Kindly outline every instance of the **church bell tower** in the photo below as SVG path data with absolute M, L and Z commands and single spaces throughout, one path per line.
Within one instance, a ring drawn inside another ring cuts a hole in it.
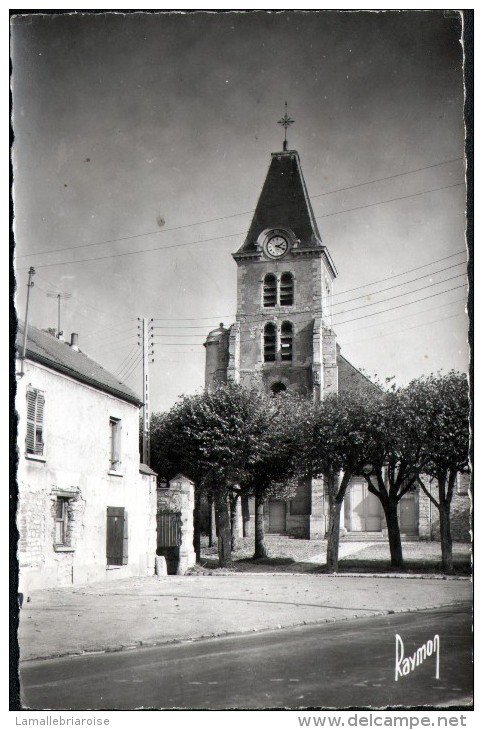
M 337 392 L 337 356 L 335 335 L 332 330 L 332 286 L 337 273 L 327 248 L 323 243 L 312 208 L 297 151 L 288 149 L 285 139 L 283 151 L 272 153 L 269 168 L 248 233 L 243 244 L 233 256 L 237 264 L 237 308 L 236 321 L 229 332 L 229 344 L 227 378 L 268 392 L 293 391 L 320 400 L 325 394 Z M 291 123 L 286 114 L 281 121 Z

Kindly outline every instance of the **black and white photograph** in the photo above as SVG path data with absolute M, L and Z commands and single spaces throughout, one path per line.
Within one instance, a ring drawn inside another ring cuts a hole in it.
M 11 172 L 11 584 L 13 588 L 11 709 L 101 717 L 110 710 L 292 710 L 296 727 L 338 716 L 356 728 L 365 712 L 408 712 L 432 725 L 465 727 L 473 702 L 472 222 L 469 196 L 472 190 L 471 58 L 473 10 L 393 10 L 81 10 L 10 10 Z

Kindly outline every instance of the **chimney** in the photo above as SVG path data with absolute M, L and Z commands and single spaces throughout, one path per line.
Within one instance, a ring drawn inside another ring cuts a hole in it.
M 79 351 L 78 342 L 78 333 L 74 333 L 74 331 L 71 335 L 71 341 L 70 345 L 73 350 L 78 351 Z

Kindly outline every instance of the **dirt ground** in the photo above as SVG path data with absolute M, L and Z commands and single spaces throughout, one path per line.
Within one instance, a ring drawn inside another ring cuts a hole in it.
M 327 541 L 323 540 L 304 540 L 278 535 L 266 535 L 266 543 L 269 557 L 265 560 L 253 560 L 254 537 L 237 539 L 237 549 L 232 553 L 233 567 L 229 569 L 236 572 L 283 572 L 316 573 L 325 571 L 325 558 Z M 340 545 L 339 560 L 339 572 L 354 572 L 358 573 L 377 572 L 394 572 L 390 565 L 390 555 L 388 543 L 384 541 L 371 543 L 365 542 L 346 542 L 342 541 Z M 416 573 L 441 573 L 441 550 L 439 542 L 414 541 L 416 542 L 404 542 L 402 546 L 405 565 L 403 572 Z M 471 575 L 471 545 L 467 543 L 453 543 L 453 553 L 456 575 Z M 208 547 L 207 538 L 203 538 L 201 560 L 198 572 L 218 570 L 217 547 Z

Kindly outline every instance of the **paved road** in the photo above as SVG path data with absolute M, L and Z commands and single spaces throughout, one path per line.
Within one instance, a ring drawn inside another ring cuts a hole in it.
M 21 665 L 23 706 L 34 709 L 100 709 L 177 708 L 194 709 L 323 707 L 327 708 L 438 705 L 468 703 L 472 695 L 472 657 L 471 606 L 467 604 L 448 608 L 287 629 L 233 638 L 222 638 L 107 654 L 27 662 Z M 440 679 L 435 679 L 434 655 L 408 674 L 395 681 L 396 633 L 402 637 L 406 657 L 437 634 L 440 638 Z

